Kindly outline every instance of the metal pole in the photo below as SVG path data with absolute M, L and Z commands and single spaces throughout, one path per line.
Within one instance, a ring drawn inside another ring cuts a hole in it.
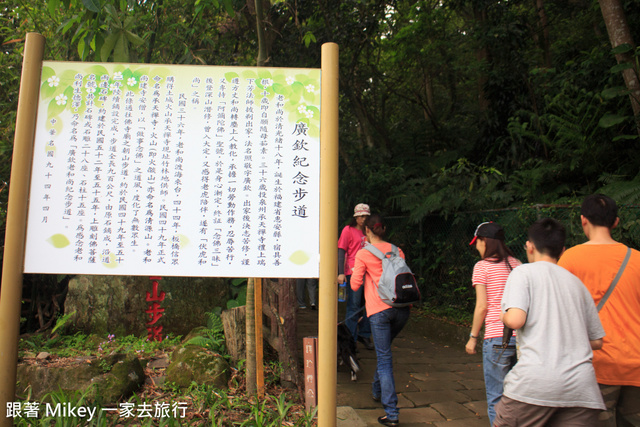
M 323 427 L 336 427 L 337 349 L 337 257 L 338 203 L 338 112 L 339 52 L 338 45 L 334 43 L 324 43 L 322 47 L 321 72 L 321 128 L 320 139 L 321 143 L 320 192 L 320 268 L 319 291 L 318 366 L 318 426 Z
M 17 112 L 9 195 L 7 210 L 6 232 L 0 298 L 0 412 L 0 427 L 8 427 L 13 425 L 12 418 L 6 416 L 7 403 L 15 401 L 17 360 L 21 303 L 26 226 L 28 199 L 40 82 L 45 37 L 37 33 L 27 33 L 26 39 Z

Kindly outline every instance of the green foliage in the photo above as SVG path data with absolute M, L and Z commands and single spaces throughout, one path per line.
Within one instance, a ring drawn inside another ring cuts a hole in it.
M 266 395 L 264 400 L 259 400 L 254 402 L 250 402 L 243 408 L 247 417 L 238 425 L 254 427 L 281 426 L 287 420 L 291 409 L 293 405 L 287 402 L 292 399 L 283 392 L 279 397 Z M 313 419 L 315 414 L 316 409 L 315 407 L 312 414 L 305 413 L 298 421 L 295 425 L 304 426 L 309 426 L 314 425 Z M 274 405 L 277 411 L 271 411 L 267 409 Z
M 203 347 L 220 354 L 226 354 L 225 340 L 223 323 L 221 317 L 217 314 L 213 312 L 207 312 L 207 323 L 206 328 L 200 331 L 200 335 L 194 337 L 188 340 L 184 345 L 191 345 Z
M 111 371 L 112 367 L 112 365 L 108 363 L 106 359 L 101 359 L 99 363 L 99 366 L 105 374 Z
M 580 208 L 581 198 L 569 200 L 563 205 L 549 205 L 531 204 L 518 208 L 455 213 L 446 218 L 441 215 L 431 215 L 423 220 L 418 234 L 424 237 L 419 241 L 412 240 L 403 248 L 412 269 L 417 276 L 423 299 L 423 310 L 433 315 L 447 318 L 459 323 L 464 323 L 470 320 L 475 304 L 475 293 L 471 285 L 472 268 L 479 259 L 477 252 L 469 244 L 477 224 L 487 221 L 497 222 L 505 228 L 506 244 L 520 261 L 528 262 L 523 246 L 527 239 L 526 233 L 529 226 L 536 220 L 543 217 L 552 217 L 562 222 L 567 231 L 566 247 L 570 247 L 586 242 L 580 221 Z M 640 247 L 640 208 L 637 204 L 633 205 L 621 204 L 619 210 L 621 221 L 620 226 L 613 230 L 613 238 L 635 248 Z M 401 225 L 396 222 L 392 225 L 396 228 Z M 427 256 L 419 256 L 427 252 Z M 413 227 L 414 234 L 418 231 Z
M 41 333 L 29 334 L 20 339 L 19 346 L 20 351 L 40 352 L 45 351 L 60 357 L 70 357 L 97 353 L 134 352 L 142 356 L 155 354 L 156 351 L 172 348 L 180 342 L 181 337 L 167 336 L 162 342 L 156 341 L 150 341 L 146 337 L 137 337 L 133 335 L 122 337 L 108 336 L 105 341 L 93 335 L 88 336 L 79 332 L 72 335 L 62 335 L 43 332 Z
M 491 203 L 505 205 L 510 201 L 509 196 L 501 191 L 501 184 L 505 181 L 502 173 L 495 168 L 472 164 L 468 159 L 460 158 L 455 165 L 447 168 L 442 168 L 429 177 L 410 179 L 400 184 L 397 193 L 389 199 L 400 211 L 410 212 L 411 221 L 418 222 L 431 213 L 440 212 L 447 214 L 461 210 L 472 209 Z
M 60 335 L 48 333 L 35 333 L 20 339 L 20 348 L 34 352 L 38 352 L 45 351 L 63 356 L 86 353 L 90 349 L 86 342 L 86 335 L 79 333 L 72 335 Z
M 162 341 L 150 340 L 145 336 L 141 337 L 137 337 L 134 335 L 130 335 L 120 338 L 116 337 L 106 342 L 102 342 L 102 350 L 106 352 L 123 352 L 125 353 L 134 352 L 140 355 L 150 355 L 154 354 L 158 351 L 163 351 L 172 348 L 180 342 L 182 336 L 167 335 Z
M 106 419 L 103 411 L 99 409 L 99 404 L 94 418 L 91 422 L 87 422 L 84 417 L 80 417 L 75 413 L 66 414 L 59 410 L 54 413 L 46 414 L 44 404 L 40 404 L 40 408 L 37 412 L 40 417 L 25 416 L 27 413 L 21 413 L 21 415 L 14 418 L 14 425 L 19 426 L 48 426 L 52 425 L 61 426 L 91 426 L 100 427 L 107 426 Z M 77 391 L 69 392 L 61 390 L 48 393 L 42 398 L 42 402 L 46 402 L 54 409 L 58 404 L 61 407 L 82 407 L 95 406 L 94 403 L 88 400 L 87 395 L 93 391 L 89 387 L 84 393 Z
M 51 331 L 52 335 L 53 334 L 59 329 L 64 328 L 68 321 L 75 315 L 76 311 L 72 312 L 61 316 L 57 319 L 55 324 Z
M 549 21 L 542 23 L 535 2 L 486 0 L 339 1 L 305 2 L 283 0 L 269 2 L 264 14 L 269 67 L 320 67 L 320 44 L 331 41 L 340 45 L 340 218 L 350 219 L 354 204 L 364 202 L 390 217 L 410 217 L 393 229 L 393 237 L 403 241 L 412 261 L 422 273 L 424 286 L 433 274 L 444 291 L 427 302 L 455 300 L 455 309 L 467 309 L 472 300 L 458 278 L 465 274 L 446 257 L 459 242 L 432 242 L 425 221 L 438 213 L 455 220 L 462 211 L 523 207 L 543 203 L 565 203 L 597 191 L 607 192 L 623 204 L 638 203 L 640 196 L 638 129 L 620 71 L 639 70 L 639 52 L 635 46 L 624 45 L 611 49 L 600 11 L 595 2 L 588 7 L 581 2 L 546 0 L 543 7 Z M 47 38 L 46 59 L 222 65 L 254 65 L 256 53 L 255 12 L 249 3 L 232 0 L 210 0 L 141 2 L 133 0 L 48 0 L 44 2 L 5 1 L 0 9 L 0 157 L 0 242 L 3 238 L 10 168 L 24 34 L 36 30 Z M 640 40 L 640 13 L 634 2 L 622 2 L 633 37 Z M 240 280 L 231 284 L 228 308 L 246 304 L 246 285 Z M 618 65 L 614 55 L 623 55 L 629 59 Z M 468 225 L 460 220 L 455 224 L 464 229 Z M 43 347 L 47 340 L 32 344 Z
M 227 309 L 229 309 L 246 305 L 247 289 L 247 278 L 236 278 L 230 280 L 230 297 L 227 302 Z
M 136 23 L 134 17 L 126 15 L 126 12 L 120 14 L 113 5 L 107 4 L 104 8 L 108 17 L 106 21 L 110 23 L 111 29 L 110 33 L 106 36 L 104 41 L 100 50 L 100 60 L 106 62 L 113 52 L 113 58 L 115 62 L 130 62 L 130 45 L 138 46 L 143 44 L 144 40 L 132 32 Z

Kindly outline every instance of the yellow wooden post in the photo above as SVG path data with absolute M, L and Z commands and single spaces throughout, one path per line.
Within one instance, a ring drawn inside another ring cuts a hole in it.
M 338 84 L 339 80 L 338 69 L 338 45 L 334 43 L 324 43 L 322 47 L 321 72 L 321 125 L 320 142 L 321 146 L 320 185 L 320 269 L 319 292 L 318 363 L 318 423 L 320 427 L 332 427 L 336 425 L 337 357 L 337 254 L 338 206 Z
M 21 301 L 28 198 L 39 93 L 44 45 L 44 37 L 37 33 L 27 33 L 26 38 L 17 113 L 6 226 L 6 230 L 0 300 L 0 412 L 0 427 L 8 427 L 13 425 L 12 419 L 6 416 L 7 403 L 15 400 L 17 361 Z

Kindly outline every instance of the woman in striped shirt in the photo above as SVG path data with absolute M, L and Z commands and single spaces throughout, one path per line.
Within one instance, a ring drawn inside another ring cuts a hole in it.
M 503 390 L 503 382 L 506 375 L 516 362 L 515 336 L 512 336 L 507 349 L 502 349 L 502 339 L 504 326 L 500 319 L 500 305 L 505 285 L 511 270 L 521 264 L 506 245 L 504 241 L 505 237 L 503 228 L 495 222 L 485 222 L 478 226 L 470 245 L 474 245 L 482 260 L 476 263 L 473 270 L 472 283 L 476 291 L 476 301 L 470 338 L 466 345 L 466 353 L 475 354 L 477 342 L 481 328 L 485 325 L 483 348 L 483 367 L 489 418 L 492 426 L 495 416 L 494 406 L 501 398 Z

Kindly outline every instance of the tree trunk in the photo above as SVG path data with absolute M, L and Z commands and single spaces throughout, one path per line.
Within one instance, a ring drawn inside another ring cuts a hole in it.
M 544 66 L 547 68 L 552 68 L 552 65 L 550 49 L 550 43 L 548 21 L 546 13 L 544 4 L 544 0 L 536 0 L 536 8 L 539 18 L 539 26 L 541 31 L 542 39 L 540 45 L 543 51 L 543 56 Z
M 435 110 L 434 93 L 432 81 L 431 77 L 428 73 L 424 76 L 425 98 L 425 109 L 424 107 L 425 118 L 435 123 L 437 119 L 435 115 Z
M 484 87 L 488 80 L 487 75 L 485 71 L 481 71 L 478 77 L 478 104 L 481 112 L 486 112 L 489 108 L 489 103 L 485 95 Z M 476 57 L 481 66 L 485 66 L 489 61 L 489 51 L 486 45 L 480 45 L 476 53 Z M 483 26 L 486 20 L 486 11 L 479 8 L 474 1 L 473 11 L 477 26 Z
M 628 23 L 620 0 L 599 0 L 602 14 L 604 19 L 611 44 L 614 49 L 623 44 L 628 44 L 635 48 Z M 629 63 L 634 64 L 633 68 L 623 70 L 622 73 L 625 83 L 627 89 L 630 93 L 630 98 L 631 104 L 635 118 L 637 131 L 640 135 L 640 83 L 638 79 L 638 71 L 633 60 L 631 51 L 626 53 L 616 54 L 617 63 Z
M 257 66 L 259 67 L 264 66 L 267 61 L 267 53 L 265 33 L 264 24 L 264 15 L 263 11 L 262 0 L 255 0 L 256 17 L 258 48 Z
M 242 306 L 226 310 L 221 313 L 221 318 L 223 323 L 226 345 L 233 363 L 236 364 L 241 359 L 246 358 L 246 306 Z

